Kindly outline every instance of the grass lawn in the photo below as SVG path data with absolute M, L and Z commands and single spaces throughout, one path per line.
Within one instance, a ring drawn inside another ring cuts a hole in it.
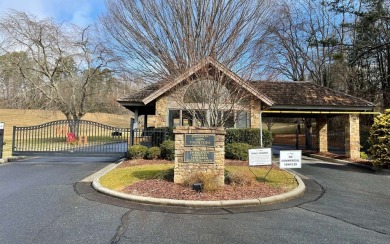
M 7 109 L 0 109 L 0 121 L 5 123 L 5 131 L 4 139 L 6 144 L 3 148 L 3 158 L 10 157 L 12 150 L 12 136 L 13 126 L 31 126 L 38 125 L 57 120 L 61 120 L 66 119 L 64 115 L 60 112 L 47 111 L 39 110 L 29 110 Z M 94 121 L 100 123 L 116 127 L 126 128 L 130 127 L 129 126 L 130 115 L 120 115 L 100 113 L 91 113 L 86 115 L 81 119 L 85 120 Z
M 100 182 L 103 186 L 114 190 L 121 191 L 127 186 L 143 180 L 154 179 L 161 178 L 165 171 L 174 167 L 174 163 L 170 164 L 162 164 L 140 165 L 121 168 L 116 168 L 101 178 Z M 274 187 L 279 187 L 289 191 L 298 186 L 292 174 L 275 168 L 271 170 L 265 179 L 264 178 L 269 170 L 269 168 L 261 167 L 251 168 L 244 166 L 226 166 L 225 169 L 230 172 L 241 171 L 246 171 L 255 178 L 258 182 L 266 182 L 267 185 Z
M 166 170 L 174 168 L 174 163 L 170 164 L 164 164 L 144 165 L 140 165 L 122 168 L 117 168 L 111 171 L 100 179 L 100 183 L 104 186 L 111 189 L 119 191 L 123 189 L 126 186 L 144 180 L 151 179 L 155 179 L 161 176 Z

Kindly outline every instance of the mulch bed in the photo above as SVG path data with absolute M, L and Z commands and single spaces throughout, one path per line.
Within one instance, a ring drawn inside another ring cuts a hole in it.
M 188 187 L 187 187 L 163 180 L 154 179 L 150 180 L 146 180 L 129 185 L 122 190 L 122 192 L 135 195 L 159 198 L 163 198 L 183 200 L 200 200 L 204 201 L 223 200 L 233 200 L 254 199 L 262 197 L 267 197 L 283 193 L 287 191 L 286 189 L 272 187 L 264 183 L 259 182 L 255 182 L 250 185 L 244 186 L 230 185 L 226 185 L 214 192 L 197 192 Z M 146 160 L 140 159 L 138 160 L 129 160 L 122 163 L 118 168 L 130 167 L 135 165 L 166 164 L 172 164 L 172 161 L 158 160 Z M 224 165 L 243 166 L 248 166 L 248 161 L 226 160 Z

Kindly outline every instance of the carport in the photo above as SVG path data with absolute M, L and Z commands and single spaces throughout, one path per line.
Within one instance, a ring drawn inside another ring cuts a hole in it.
M 328 123 L 330 119 L 337 117 L 341 118 L 344 122 L 344 128 L 343 133 L 344 135 L 345 155 L 350 158 L 360 158 L 360 128 L 359 123 L 360 119 L 360 115 L 376 115 L 380 113 L 372 112 L 374 108 L 374 104 L 359 98 L 355 97 L 327 88 L 308 82 L 252 82 L 259 92 L 264 92 L 274 103 L 269 106 L 263 106 L 260 115 L 260 119 L 267 117 L 300 118 L 314 120 L 315 127 L 310 130 L 305 128 L 306 131 L 311 131 L 315 139 L 308 149 L 316 149 L 320 152 L 328 153 Z

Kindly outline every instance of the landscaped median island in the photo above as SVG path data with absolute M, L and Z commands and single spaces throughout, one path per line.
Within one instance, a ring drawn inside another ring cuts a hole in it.
M 208 201 L 229 200 L 242 200 L 264 198 L 281 194 L 294 190 L 298 185 L 297 181 L 291 173 L 280 169 L 275 166 L 270 170 L 270 166 L 254 167 L 248 168 L 248 161 L 226 160 L 225 175 L 225 183 L 223 187 L 213 187 L 213 176 L 199 174 L 195 175 L 183 184 L 175 184 L 173 181 L 173 173 L 174 163 L 163 160 L 152 160 L 136 159 L 122 162 L 119 166 L 100 178 L 100 184 L 104 187 L 116 191 L 132 195 L 155 198 L 183 200 Z M 193 183 L 202 182 L 204 187 L 203 191 L 199 192 L 193 189 Z

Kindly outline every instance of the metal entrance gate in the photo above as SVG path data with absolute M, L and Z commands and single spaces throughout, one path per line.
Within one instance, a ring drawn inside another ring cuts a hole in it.
M 35 126 L 25 127 L 13 127 L 12 155 L 17 156 L 31 156 L 35 155 L 50 156 L 125 156 L 128 147 L 130 132 L 130 128 L 117 128 L 90 121 L 78 120 L 80 121 L 64 120 L 59 120 Z

